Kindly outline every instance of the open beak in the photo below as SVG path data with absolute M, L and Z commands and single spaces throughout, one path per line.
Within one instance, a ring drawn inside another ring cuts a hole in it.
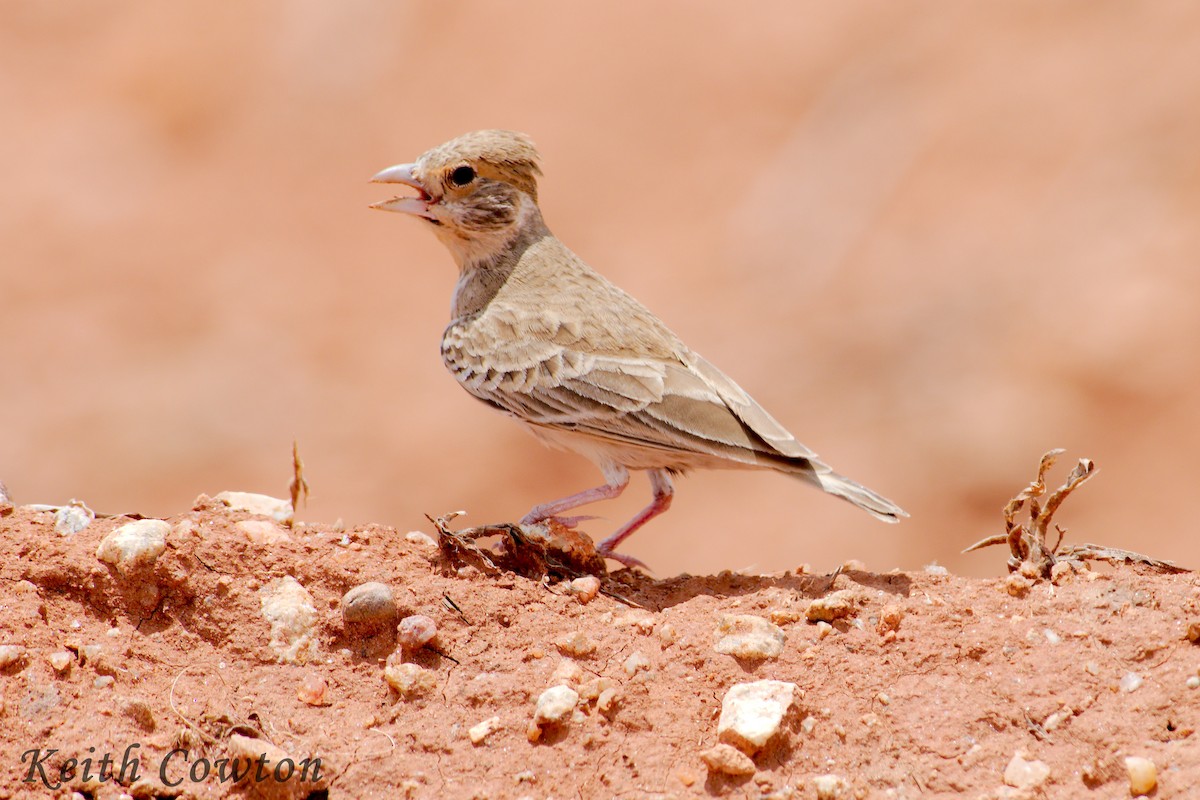
M 399 164 L 383 170 L 372 177 L 370 182 L 401 184 L 415 188 L 420 194 L 416 197 L 396 197 L 390 200 L 371 204 L 370 208 L 409 214 L 436 221 L 429 211 L 432 199 L 421 182 L 416 179 L 413 174 L 414 164 Z

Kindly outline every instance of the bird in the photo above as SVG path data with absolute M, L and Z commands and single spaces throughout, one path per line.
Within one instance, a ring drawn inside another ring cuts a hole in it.
M 700 468 L 770 469 L 800 479 L 891 523 L 909 515 L 895 503 L 833 470 L 790 433 L 735 382 L 693 350 L 642 304 L 592 269 L 549 231 L 538 204 L 539 153 L 527 134 L 491 128 L 467 133 L 426 151 L 413 162 L 388 167 L 374 175 L 371 182 L 406 185 L 417 192 L 372 204 L 371 208 L 410 215 L 429 228 L 451 253 L 459 274 L 441 344 L 443 363 L 466 391 L 485 404 L 517 420 L 545 444 L 586 456 L 600 469 L 605 483 L 532 508 L 520 521 L 524 526 L 554 521 L 572 528 L 592 517 L 567 515 L 579 507 L 619 496 L 630 482 L 630 471 L 646 471 L 652 492 L 651 502 L 596 547 L 597 553 L 630 567 L 645 567 L 639 559 L 615 549 L 637 530 L 670 507 L 674 493 L 672 477 Z

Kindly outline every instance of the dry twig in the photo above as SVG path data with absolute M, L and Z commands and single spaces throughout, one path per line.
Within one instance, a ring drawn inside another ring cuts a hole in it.
M 1047 545 L 1047 534 L 1052 518 L 1068 495 L 1093 476 L 1097 470 L 1090 459 L 1080 459 L 1062 485 L 1042 501 L 1047 489 L 1045 475 L 1065 450 L 1055 448 L 1042 456 L 1035 480 L 1010 500 L 1004 509 L 1005 533 L 988 537 L 966 548 L 963 553 L 1007 543 L 1012 554 L 1008 561 L 1009 572 L 1017 572 L 1025 563 L 1034 574 L 1048 578 L 1055 563 L 1062 561 L 1102 560 L 1111 563 L 1129 563 L 1147 566 L 1162 572 L 1175 573 L 1189 571 L 1172 563 L 1129 551 L 1090 544 L 1062 546 L 1066 530 L 1056 525 L 1057 538 L 1052 547 Z M 1017 515 L 1028 504 L 1029 521 L 1024 523 L 1017 522 Z

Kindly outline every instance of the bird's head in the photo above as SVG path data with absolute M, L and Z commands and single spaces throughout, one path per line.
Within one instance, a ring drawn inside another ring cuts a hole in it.
M 427 151 L 413 163 L 394 165 L 372 177 L 373 182 L 403 184 L 417 189 L 418 196 L 397 197 L 371 206 L 378 209 L 410 214 L 433 226 L 435 233 L 449 248 L 460 266 L 487 256 L 513 239 L 521 225 L 537 210 L 538 153 L 529 138 L 520 133 L 504 130 L 483 130 L 466 134 Z

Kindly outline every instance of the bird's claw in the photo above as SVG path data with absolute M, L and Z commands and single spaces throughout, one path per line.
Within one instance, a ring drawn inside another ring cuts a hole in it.
M 652 572 L 651 568 L 644 562 L 637 558 L 624 553 L 619 553 L 607 548 L 600 546 L 596 552 L 602 558 L 614 560 L 631 569 L 638 568 L 648 573 Z

